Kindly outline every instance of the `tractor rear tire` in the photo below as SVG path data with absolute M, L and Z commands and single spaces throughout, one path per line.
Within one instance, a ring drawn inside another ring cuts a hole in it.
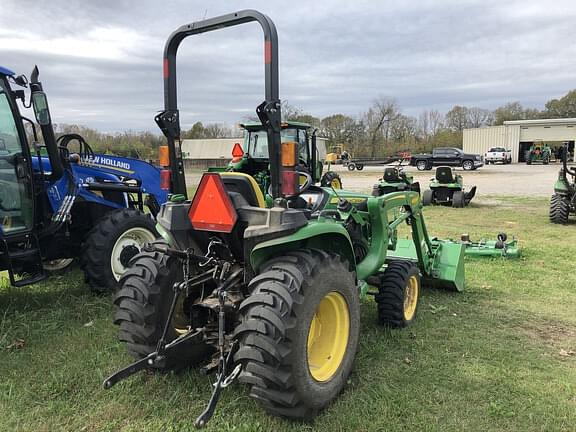
M 425 190 L 422 195 L 422 202 L 423 206 L 428 206 L 432 204 L 433 202 L 434 196 L 434 192 L 430 189 L 426 190 Z
M 356 169 L 359 171 L 363 170 L 364 166 L 363 164 L 356 164 Z
M 149 216 L 136 209 L 126 208 L 112 211 L 105 215 L 87 235 L 82 246 L 81 257 L 81 266 L 85 274 L 85 279 L 92 291 L 98 294 L 104 294 L 116 291 L 119 287 L 119 281 L 121 274 L 128 268 L 130 260 L 139 252 L 143 244 L 154 241 L 158 236 L 155 226 L 155 221 Z
M 128 353 L 137 360 L 156 350 L 157 344 L 160 338 L 175 294 L 173 288 L 174 283 L 182 280 L 183 276 L 181 266 L 177 259 L 158 252 L 142 252 L 133 258 L 131 269 L 127 270 L 121 279 L 121 287 L 114 299 L 116 310 L 113 323 L 119 326 L 119 340 L 125 343 Z M 189 344 L 180 347 L 162 362 L 153 365 L 153 369 L 160 370 L 180 369 L 204 360 L 213 351 L 205 343 Z M 172 341 L 186 330 L 187 323 L 181 321 L 188 321 L 185 312 L 177 308 L 174 316 L 181 319 L 171 325 L 167 334 L 167 342 Z M 168 246 L 163 242 L 158 240 L 155 244 L 162 246 Z
M 567 224 L 569 220 L 570 208 L 570 204 L 568 199 L 564 196 L 558 194 L 554 194 L 551 198 L 549 216 L 551 222 L 557 224 Z
M 356 165 L 353 163 L 348 163 L 347 168 L 350 171 L 354 171 L 356 169 Z
M 349 269 L 348 263 L 336 255 L 317 250 L 301 250 L 288 253 L 265 264 L 261 273 L 250 282 L 249 287 L 252 293 L 240 306 L 241 323 L 236 329 L 235 334 L 240 343 L 234 359 L 243 365 L 239 380 L 251 386 L 250 395 L 267 411 L 273 414 L 291 418 L 310 419 L 333 400 L 343 389 L 351 372 L 358 344 L 360 324 L 360 308 L 355 276 Z
M 455 208 L 464 208 L 466 205 L 466 200 L 465 193 L 462 191 L 456 191 L 453 193 L 452 200 L 452 207 Z
M 415 319 L 420 292 L 420 276 L 418 268 L 414 263 L 407 261 L 395 260 L 389 262 L 388 266 L 380 278 L 379 291 L 375 298 L 378 308 L 378 319 L 380 324 L 396 328 L 406 327 Z
M 341 178 L 338 173 L 337 173 L 333 171 L 327 171 L 322 177 L 320 183 L 321 187 L 331 187 L 334 189 L 342 189 L 342 182 Z

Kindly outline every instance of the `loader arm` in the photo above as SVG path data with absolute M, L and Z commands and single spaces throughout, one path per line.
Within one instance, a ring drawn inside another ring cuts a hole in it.
M 464 262 L 465 248 L 463 244 L 431 238 L 428 233 L 423 214 L 423 207 L 418 194 L 414 192 L 400 192 L 380 197 L 385 201 L 384 208 L 392 209 L 401 205 L 405 211 L 388 224 L 388 230 L 393 230 L 403 221 L 408 220 L 412 231 L 412 239 L 399 239 L 394 242 L 392 250 L 387 250 L 386 259 L 400 259 L 417 261 L 424 280 L 429 284 L 441 288 L 458 291 L 462 291 L 465 286 L 465 275 Z

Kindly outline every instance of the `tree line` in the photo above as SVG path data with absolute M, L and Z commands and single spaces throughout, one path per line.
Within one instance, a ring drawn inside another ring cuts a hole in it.
M 285 102 L 282 108 L 283 120 L 299 121 L 308 123 L 319 130 L 319 135 L 328 138 L 329 151 L 343 149 L 355 156 L 366 156 L 377 157 L 394 154 L 398 151 L 422 152 L 440 146 L 461 147 L 463 130 L 467 128 L 476 128 L 495 125 L 502 125 L 505 121 L 547 118 L 563 118 L 576 117 L 576 90 L 572 90 L 559 99 L 552 99 L 547 102 L 543 110 L 525 107 L 519 102 L 507 103 L 493 110 L 456 105 L 446 113 L 435 110 L 424 110 L 417 117 L 403 114 L 398 102 L 393 98 L 378 97 L 364 113 L 354 116 L 338 113 L 321 118 L 306 112 L 301 108 Z M 84 126 L 61 124 L 55 126 L 56 134 L 75 133 L 82 135 L 96 152 L 113 154 L 147 160 L 157 158 L 157 148 L 165 142 L 164 137 L 150 132 L 141 132 L 129 131 L 113 134 L 101 132 Z M 189 129 L 182 130 L 182 139 L 202 139 L 241 137 L 241 130 L 219 123 L 205 124 L 196 121 Z M 253 117 L 248 117 L 242 120 L 258 120 Z

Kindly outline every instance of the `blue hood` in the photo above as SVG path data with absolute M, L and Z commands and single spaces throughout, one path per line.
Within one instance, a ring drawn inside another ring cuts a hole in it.
M 1 66 L 0 67 L 0 73 L 1 75 L 12 76 L 16 74 L 12 71 L 8 69 Z

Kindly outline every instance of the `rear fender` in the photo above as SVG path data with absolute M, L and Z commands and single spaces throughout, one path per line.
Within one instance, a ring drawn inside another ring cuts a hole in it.
M 264 263 L 272 258 L 297 249 L 319 249 L 336 253 L 348 261 L 350 270 L 355 272 L 356 266 L 353 248 L 349 235 L 345 228 L 339 224 L 327 222 L 311 222 L 292 234 L 276 238 L 259 243 L 250 251 L 250 261 L 252 269 L 257 272 Z

